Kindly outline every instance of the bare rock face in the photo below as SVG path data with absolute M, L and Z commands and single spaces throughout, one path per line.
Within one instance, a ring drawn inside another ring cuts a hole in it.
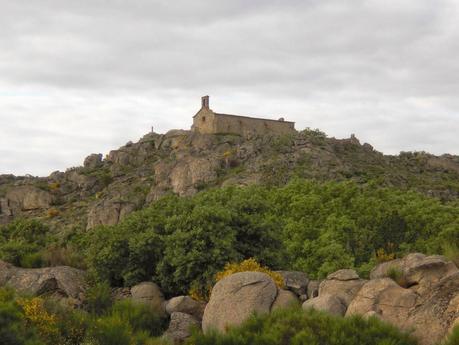
M 320 281 L 316 280 L 315 280 L 308 282 L 307 293 L 307 298 L 311 298 L 318 297 L 319 291 Z
M 273 303 L 271 307 L 271 311 L 277 310 L 278 309 L 287 308 L 291 306 L 299 303 L 299 300 L 296 294 L 291 291 L 282 289 L 279 289 L 278 292 L 277 296 Z
M 346 311 L 346 306 L 341 299 L 335 296 L 329 295 L 321 295 L 321 296 L 306 300 L 301 307 L 306 310 L 310 309 L 314 309 L 327 312 L 332 314 L 337 315 L 343 316 Z
M 33 186 L 29 185 L 25 185 L 23 186 L 16 186 L 8 190 L 5 197 L 8 200 L 9 204 L 16 204 L 21 210 L 26 211 L 40 209 L 44 209 L 49 208 L 53 201 L 53 196 L 48 192 Z
M 84 293 L 86 289 L 85 272 L 81 270 L 65 266 L 54 267 L 33 269 L 29 269 L 19 268 L 0 260 L 0 286 L 9 286 L 19 292 L 31 294 L 36 296 L 43 295 L 51 295 L 55 297 L 73 300 L 74 304 L 79 304 L 84 298 Z
M 218 161 L 209 157 L 203 158 L 191 157 L 187 159 L 183 159 L 175 165 L 170 174 L 170 181 L 173 192 L 181 196 L 190 195 L 195 193 L 199 184 L 205 184 L 215 180 L 217 177 L 217 170 L 220 165 Z
M 102 154 L 92 154 L 85 158 L 84 162 L 84 166 L 85 168 L 94 169 L 102 165 Z
M 227 326 L 239 325 L 250 316 L 253 312 L 262 313 L 269 313 L 272 305 L 277 295 L 277 287 L 274 282 L 267 274 L 259 272 L 241 272 L 229 276 L 218 282 L 214 287 L 211 294 L 210 300 L 205 309 L 203 319 L 203 331 L 207 332 L 212 329 L 223 332 L 226 330 Z
M 297 296 L 299 296 L 307 294 L 307 289 L 309 281 L 308 276 L 304 272 L 294 271 L 276 271 L 283 277 L 284 281 L 285 287 L 289 290 L 293 291 Z
M 165 301 L 164 296 L 160 289 L 158 285 L 152 282 L 143 282 L 136 285 L 131 288 L 131 299 L 135 302 L 142 303 L 152 307 L 154 309 L 164 315 L 165 311 L 164 307 Z
M 346 315 L 352 315 L 357 314 L 366 315 L 373 312 L 382 319 L 406 329 L 406 323 L 410 310 L 416 306 L 417 300 L 417 295 L 412 291 L 401 287 L 390 278 L 379 278 L 365 283 L 349 306 Z
M 182 344 L 187 338 L 191 336 L 191 331 L 193 327 L 199 328 L 201 324 L 200 321 L 193 316 L 185 313 L 179 312 L 172 312 L 169 326 L 163 337 L 173 342 L 173 344 Z
M 111 200 L 102 200 L 101 202 L 94 204 L 88 213 L 87 229 L 91 229 L 98 225 L 115 225 L 123 218 L 128 214 L 132 212 L 136 209 L 136 205 L 134 203 Z
M 348 306 L 365 282 L 365 280 L 359 278 L 358 274 L 354 270 L 350 269 L 343 269 L 330 274 L 329 274 L 325 280 L 320 283 L 319 288 L 319 297 L 326 295 L 331 295 L 339 298 L 346 307 Z
M 439 282 L 442 278 L 459 271 L 457 267 L 452 262 L 447 260 L 445 257 L 436 255 L 429 256 L 419 253 L 412 253 L 401 259 L 394 260 L 380 264 L 371 272 L 370 277 L 371 279 L 387 277 L 391 270 L 397 270 L 401 275 L 401 279 L 404 287 L 410 287 L 418 293 L 423 294 L 429 291 L 433 285 Z
M 443 278 L 428 291 L 421 295 L 412 288 L 403 288 L 389 278 L 378 278 L 371 280 L 364 285 L 348 308 L 346 316 L 355 314 L 368 315 L 374 315 L 385 321 L 405 330 L 413 330 L 413 335 L 417 337 L 421 345 L 431 345 L 439 343 L 447 334 L 459 316 L 459 271 Z
M 415 329 L 414 334 L 420 341 L 420 345 L 430 345 L 437 344 L 447 335 L 459 318 L 459 271 L 443 278 L 427 292 L 419 298 L 421 300 L 414 310 L 411 311 L 407 323 L 408 326 Z
M 173 298 L 166 302 L 165 308 L 167 313 L 171 315 L 176 312 L 185 313 L 191 315 L 200 320 L 202 319 L 204 311 L 206 305 L 205 302 L 197 301 L 188 296 L 179 296 Z

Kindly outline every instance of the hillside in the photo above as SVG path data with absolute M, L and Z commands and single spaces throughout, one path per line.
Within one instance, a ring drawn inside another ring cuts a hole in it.
M 206 135 L 183 130 L 174 130 L 164 134 L 148 133 L 136 143 L 131 142 L 103 157 L 99 154 L 92 154 L 85 159 L 83 166 L 70 168 L 63 172 L 54 172 L 50 176 L 41 178 L 28 176 L 18 177 L 7 175 L 0 175 L 0 223 L 7 223 L 18 217 L 37 217 L 50 224 L 57 232 L 88 229 L 100 224 L 115 225 L 130 212 L 142 208 L 168 193 L 174 193 L 180 196 L 188 196 L 212 187 L 235 185 L 240 186 L 259 184 L 281 186 L 294 177 L 308 178 L 323 181 L 353 180 L 360 184 L 375 183 L 384 186 L 391 186 L 404 190 L 414 190 L 444 201 L 453 201 L 459 199 L 459 157 L 450 155 L 436 156 L 422 152 L 406 152 L 397 156 L 383 155 L 368 144 L 362 144 L 353 136 L 348 139 L 327 138 L 321 131 L 308 129 L 294 135 L 246 137 L 234 135 Z
M 101 154 L 88 155 L 82 166 L 40 177 L 0 175 L 0 297 L 0 338 L 10 344 L 134 345 L 213 344 L 382 344 L 439 345 L 453 332 L 446 344 L 456 345 L 459 335 L 459 255 L 459 157 L 450 155 L 436 156 L 421 152 L 387 156 L 360 142 L 353 136 L 348 139 L 327 138 L 321 131 L 308 129 L 295 134 L 251 136 L 204 134 L 180 130 L 171 131 L 163 135 L 152 133 L 109 153 L 104 159 Z

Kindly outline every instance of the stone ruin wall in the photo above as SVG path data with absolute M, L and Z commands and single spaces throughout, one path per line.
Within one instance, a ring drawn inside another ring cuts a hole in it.
M 294 132 L 294 123 L 275 120 L 261 119 L 252 118 L 240 116 L 236 116 L 220 114 L 215 114 L 215 129 L 216 133 L 236 133 L 241 135 L 254 134 L 258 134 L 262 135 L 267 134 L 288 134 Z

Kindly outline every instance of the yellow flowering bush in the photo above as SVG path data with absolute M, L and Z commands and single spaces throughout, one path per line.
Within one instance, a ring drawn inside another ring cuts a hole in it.
M 17 300 L 18 304 L 22 307 L 25 319 L 29 323 L 34 326 L 37 330 L 41 338 L 47 342 L 51 344 L 56 343 L 59 337 L 59 331 L 57 327 L 57 320 L 55 316 L 49 313 L 46 309 L 44 305 L 44 300 L 39 297 L 35 297 L 30 299 L 21 298 Z
M 283 278 L 280 274 L 270 270 L 269 268 L 261 266 L 255 259 L 250 258 L 239 263 L 230 263 L 226 264 L 224 270 L 216 274 L 215 279 L 217 282 L 226 277 L 232 274 L 240 272 L 245 272 L 249 271 L 260 272 L 268 274 L 274 281 L 279 288 L 283 288 L 285 283 Z

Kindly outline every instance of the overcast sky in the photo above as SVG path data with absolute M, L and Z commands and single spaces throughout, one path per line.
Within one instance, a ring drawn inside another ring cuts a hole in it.
M 390 154 L 411 150 L 459 154 L 459 1 L 455 0 L 348 0 L 231 0 L 225 1 L 129 0 L 0 0 L 0 173 L 43 175 L 77 165 L 90 153 L 106 153 L 130 140 L 136 141 L 153 127 L 160 133 L 175 128 L 189 128 L 194 114 L 200 106 L 200 96 L 210 94 L 211 109 L 221 112 L 277 118 L 281 116 L 296 123 L 297 130 L 307 127 L 319 128 L 331 136 L 343 138 L 353 133 L 363 142 L 370 142 L 377 150 Z

